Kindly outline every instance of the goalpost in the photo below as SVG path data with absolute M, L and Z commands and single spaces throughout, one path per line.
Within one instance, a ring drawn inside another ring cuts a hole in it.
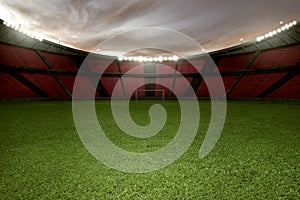
M 150 99 L 148 98 L 155 99 L 161 99 L 164 103 L 165 91 L 163 90 L 147 89 L 141 90 L 143 89 L 137 89 L 135 92 L 135 101 L 137 101 L 142 98 L 145 99 Z M 143 92 L 146 94 L 143 96 L 141 97 L 139 94 L 141 93 Z M 149 96 L 146 95 L 148 93 L 152 93 L 155 95 Z M 158 96 L 160 97 L 156 97 L 156 93 L 159 92 L 157 93 L 162 94 Z

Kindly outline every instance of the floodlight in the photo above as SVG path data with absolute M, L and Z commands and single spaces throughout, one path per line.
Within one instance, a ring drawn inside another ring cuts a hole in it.
M 138 56 L 138 61 L 141 62 L 143 61 L 143 57 L 142 56 Z
M 162 62 L 163 61 L 163 57 L 161 56 L 159 56 L 158 59 L 159 62 Z
M 294 26 L 295 25 L 298 23 L 295 21 L 292 22 Z
M 149 57 L 148 60 L 149 62 L 153 62 L 153 58 L 151 57 Z
M 260 36 L 255 39 L 259 42 L 261 41 L 261 37 Z
M 269 32 L 268 34 L 270 38 L 271 37 L 273 36 L 273 32 Z
M 174 55 L 173 58 L 174 61 L 177 61 L 178 60 L 178 56 Z
M 286 23 L 285 28 L 288 29 L 289 27 L 288 23 L 287 25 Z
M 127 61 L 128 59 L 129 58 L 125 56 L 123 57 L 124 61 Z

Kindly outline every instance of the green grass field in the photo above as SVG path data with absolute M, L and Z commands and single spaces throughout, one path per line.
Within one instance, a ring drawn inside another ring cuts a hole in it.
M 295 103 L 263 102 L 246 102 L 234 101 L 228 103 L 228 111 L 225 126 L 217 144 L 211 153 L 204 159 L 199 159 L 198 155 L 210 118 L 210 101 L 200 101 L 201 117 L 200 127 L 197 136 L 188 151 L 174 163 L 158 171 L 142 174 L 123 173 L 107 167 L 92 157 L 85 148 L 81 142 L 73 124 L 71 102 L 0 102 L 0 199 L 300 199 L 300 105 Z M 110 139 L 119 146 L 129 151 L 144 152 L 156 150 L 168 143 L 173 137 L 180 121 L 180 112 L 177 101 L 166 101 L 164 105 L 168 114 L 168 121 L 160 134 L 148 139 L 136 139 L 121 133 L 113 121 L 109 101 L 97 101 L 96 108 L 100 123 Z M 145 125 L 149 120 L 147 113 L 149 107 L 154 101 L 142 101 L 137 103 L 130 103 L 132 117 L 139 125 Z

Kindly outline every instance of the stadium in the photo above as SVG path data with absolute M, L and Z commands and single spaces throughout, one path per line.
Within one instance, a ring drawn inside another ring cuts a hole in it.
M 31 33 L 26 25 L 9 20 L 1 15 L 0 32 L 0 126 L 1 133 L 0 199 L 285 199 L 300 199 L 300 133 L 300 28 L 299 15 L 285 10 L 280 16 L 282 20 L 259 31 L 262 25 L 258 25 L 248 34 L 230 35 L 232 41 L 223 35 L 221 40 L 213 39 L 203 41 L 203 45 L 194 45 L 195 41 L 180 31 L 158 23 L 156 27 L 132 27 L 113 36 L 106 36 L 104 41 L 93 37 L 95 45 L 85 45 L 92 39 L 76 38 L 69 32 L 62 38 L 54 36 L 55 29 L 45 30 L 44 35 Z M 135 9 L 142 9 L 144 4 L 152 9 L 161 9 L 143 1 L 133 4 Z M 2 10 L 16 11 L 18 7 L 8 7 L 4 1 Z M 115 20 L 124 22 L 119 17 L 109 15 L 109 24 Z M 83 31 L 95 34 L 95 30 L 87 28 Z M 211 37 L 217 37 L 217 33 L 210 32 Z M 102 24 L 104 31 L 110 32 L 108 28 Z M 194 2 L 191 7 L 201 6 Z M 78 3 L 71 2 L 75 9 Z M 294 2 L 296 9 L 300 3 Z M 139 12 L 140 18 L 146 17 Z M 122 7 L 120 2 L 114 4 Z M 165 12 L 164 17 L 170 16 Z

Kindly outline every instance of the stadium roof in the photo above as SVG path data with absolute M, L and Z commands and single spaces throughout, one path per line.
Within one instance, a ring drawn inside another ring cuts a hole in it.
M 209 52 L 234 46 L 242 42 L 255 41 L 256 37 L 273 30 L 281 26 L 280 22 L 287 23 L 294 21 L 299 21 L 299 16 L 300 0 L 294 0 L 277 1 L 261 0 L 254 0 L 250 1 L 242 0 L 229 0 L 225 1 L 215 0 L 165 0 L 161 1 L 155 0 L 151 1 L 147 0 L 131 0 L 125 1 L 121 0 L 99 1 L 101 0 L 77 1 L 56 1 L 58 0 L 39 1 L 0 0 L 0 18 L 11 23 L 17 24 L 27 31 L 32 32 L 37 32 L 45 37 L 82 50 L 91 51 L 97 49 L 97 45 L 111 37 L 130 30 L 148 27 L 159 27 L 174 30 L 182 33 L 197 41 L 205 50 Z M 130 43 L 138 43 L 144 40 L 161 39 L 162 44 L 166 38 L 158 35 L 147 35 L 141 37 L 132 35 L 126 38 L 122 37 L 107 49 L 99 49 L 100 54 L 118 55 L 120 53 L 126 52 L 131 49 Z M 135 52 L 146 55 L 153 55 L 161 52 L 158 50 L 149 49 Z M 189 49 L 186 53 L 191 55 L 200 54 L 197 50 Z M 239 40 L 243 37 L 243 41 Z

